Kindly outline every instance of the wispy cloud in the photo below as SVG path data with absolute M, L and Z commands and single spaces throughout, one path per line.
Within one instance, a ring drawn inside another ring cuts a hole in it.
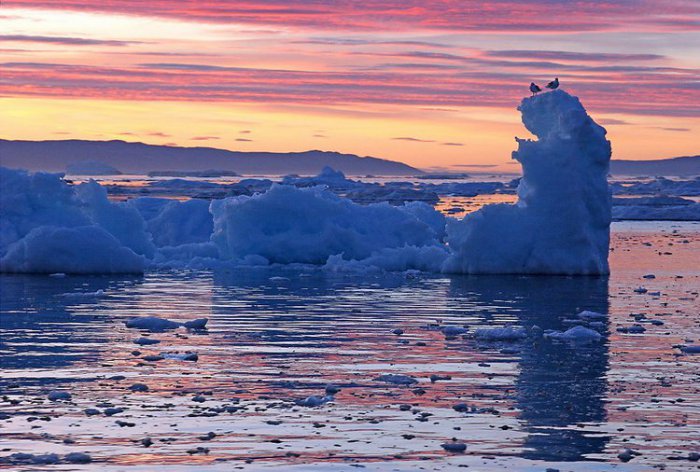
M 74 37 L 46 36 L 18 35 L 9 35 L 0 35 L 0 42 L 14 42 L 37 43 L 65 45 L 76 46 L 127 46 L 137 44 L 143 44 L 143 42 L 137 41 L 106 40 L 98 39 Z
M 434 143 L 435 141 L 436 140 L 431 140 L 421 139 L 413 137 L 394 137 L 393 140 L 406 141 L 422 143 Z

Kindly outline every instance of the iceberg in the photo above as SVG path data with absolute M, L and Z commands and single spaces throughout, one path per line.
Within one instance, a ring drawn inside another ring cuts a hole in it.
M 560 89 L 524 99 L 519 107 L 524 125 L 539 140 L 517 139 L 518 149 L 512 156 L 523 166 L 523 176 L 518 185 L 518 203 L 488 205 L 460 220 L 448 220 L 447 240 L 451 253 L 442 270 L 448 272 L 467 273 L 588 275 L 608 273 L 609 228 L 611 220 L 611 199 L 608 188 L 607 177 L 611 152 L 610 142 L 605 138 L 606 130 L 594 122 L 577 98 Z
M 446 217 L 431 205 L 438 201 L 438 187 L 454 194 L 476 194 L 482 192 L 511 192 L 510 184 L 455 182 L 414 184 L 410 182 L 368 183 L 347 179 L 343 173 L 329 168 L 312 178 L 287 176 L 281 185 L 265 179 L 248 179 L 229 185 L 179 179 L 154 182 L 150 187 L 166 190 L 189 189 L 209 193 L 207 198 L 182 201 L 149 197 L 134 198 L 125 202 L 110 201 L 105 188 L 94 181 L 73 185 L 60 174 L 37 173 L 1 168 L 0 217 L 0 272 L 75 273 L 141 273 L 148 269 L 185 268 L 193 269 L 278 264 L 313 264 L 329 271 L 371 272 L 377 270 L 461 273 L 594 275 L 608 273 L 609 228 L 611 219 L 611 199 L 606 179 L 611 151 L 605 130 L 593 121 L 576 97 L 557 90 L 523 100 L 519 107 L 524 125 L 538 140 L 519 139 L 513 158 L 522 164 L 523 176 L 518 183 L 518 203 L 488 205 L 460 220 Z M 675 199 L 671 203 L 687 212 L 697 205 Z
M 360 260 L 370 257 L 374 253 L 388 248 L 417 247 L 432 247 L 441 245 L 435 217 L 435 210 L 428 206 L 421 208 L 419 203 L 397 208 L 385 203 L 360 205 L 317 187 L 305 189 L 282 185 L 273 185 L 267 193 L 250 196 L 242 196 L 212 201 L 210 209 L 214 220 L 214 231 L 212 239 L 224 259 L 239 260 L 251 255 L 262 256 L 270 262 L 286 264 L 292 263 L 325 264 L 330 256 L 342 255 L 345 260 Z

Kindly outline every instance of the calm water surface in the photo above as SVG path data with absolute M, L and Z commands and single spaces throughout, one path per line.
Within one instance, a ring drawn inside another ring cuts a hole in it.
M 687 460 L 688 453 L 700 452 L 700 355 L 685 354 L 673 346 L 700 341 L 700 224 L 623 223 L 615 225 L 610 278 L 421 276 L 332 274 L 310 269 L 248 270 L 152 273 L 140 278 L 1 276 L 0 338 L 0 469 L 31 470 L 318 470 L 477 470 L 698 470 L 700 463 Z M 536 335 L 542 329 L 567 330 L 580 310 L 591 310 L 608 315 L 598 327 L 604 339 L 586 345 L 559 342 Z M 147 314 L 180 321 L 208 317 L 207 331 L 174 330 L 155 334 L 126 328 L 123 321 Z M 23 452 L 32 454 L 86 452 L 94 459 L 91 464 L 26 465 L 10 457 Z M 477 328 L 522 325 L 533 334 L 521 341 L 483 342 L 471 335 Z M 311 408 L 294 403 L 311 395 L 323 396 L 328 383 L 340 388 L 332 402 Z M 405 387 L 376 380 L 381 374 L 408 374 L 419 382 Z M 440 446 L 454 437 L 468 445 L 465 454 L 448 454 Z M 468 334 L 447 339 L 441 330 L 446 326 L 469 326 Z M 51 390 L 70 391 L 72 400 L 53 403 L 46 398 Z M 86 416 L 84 409 L 125 408 L 119 414 Z M 627 447 L 641 453 L 624 464 L 616 456 Z M 170 354 L 197 352 L 198 362 L 184 361 Z M 642 335 L 619 332 L 635 324 L 647 329 Z M 141 335 L 162 341 L 153 345 L 134 344 Z M 104 290 L 101 298 L 64 295 Z M 146 393 L 128 390 L 135 382 L 148 385 Z M 466 402 L 470 412 L 456 412 L 452 406 Z M 166 359 L 150 362 L 143 357 L 161 354 Z M 154 441 L 149 448 L 141 443 L 145 437 Z

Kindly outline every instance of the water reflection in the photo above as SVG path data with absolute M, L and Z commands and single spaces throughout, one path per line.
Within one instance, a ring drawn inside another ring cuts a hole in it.
M 59 278 L 36 275 L 2 275 L 0 281 L 0 366 L 3 370 L 20 369 L 28 371 L 28 378 L 0 378 L 0 388 L 8 383 L 20 383 L 25 387 L 38 381 L 30 378 L 29 371 L 60 369 L 78 362 L 98 361 L 100 352 L 88 346 L 105 342 L 104 324 L 112 321 L 97 317 L 93 313 L 76 310 L 81 306 L 100 307 L 105 300 L 101 297 L 86 295 L 100 291 L 107 292 L 132 288 L 141 279 L 89 276 L 76 276 Z
M 581 461 L 585 456 L 602 452 L 610 438 L 589 433 L 577 426 L 586 423 L 600 423 L 607 420 L 604 401 L 607 388 L 605 377 L 608 367 L 608 331 L 606 318 L 602 341 L 584 345 L 541 340 L 524 344 L 520 353 L 519 374 L 516 383 L 516 401 L 523 429 L 529 433 L 522 456 L 529 459 L 555 461 Z M 518 323 L 525 327 L 564 331 L 572 326 L 568 321 L 582 310 L 589 310 L 608 315 L 608 278 L 522 277 L 464 277 L 451 279 L 451 295 L 457 298 L 462 297 L 491 308 L 486 316 L 499 314 L 504 310 L 517 312 Z

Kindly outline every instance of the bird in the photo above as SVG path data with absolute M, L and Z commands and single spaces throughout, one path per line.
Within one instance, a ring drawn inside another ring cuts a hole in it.
M 532 81 L 529 88 L 532 93 L 532 96 L 536 95 L 536 94 L 542 90 L 540 87 L 533 82 Z
M 559 82 L 558 78 L 555 78 L 555 80 L 550 82 L 546 85 L 546 87 L 552 90 L 554 90 L 558 88 L 559 86 Z

